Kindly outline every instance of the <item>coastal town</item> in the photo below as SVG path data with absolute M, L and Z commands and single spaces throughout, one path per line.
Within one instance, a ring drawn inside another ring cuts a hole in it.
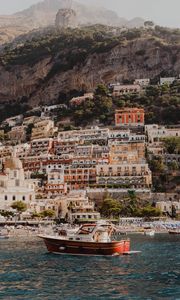
M 154 0 L 7 0 L 0 0 L 0 300 L 15 300 L 127 300 L 180 299 L 180 127 L 180 0 Z
M 53 219 L 72 224 L 76 223 L 93 222 L 103 217 L 114 219 L 118 222 L 122 219 L 140 217 L 152 217 L 168 219 L 178 219 L 180 212 L 180 194 L 179 177 L 180 155 L 180 129 L 179 125 L 170 126 L 155 124 L 146 124 L 144 107 L 123 107 L 114 110 L 114 120 L 112 125 L 106 127 L 101 124 L 95 124 L 84 127 L 72 128 L 68 119 L 63 117 L 60 121 L 56 122 L 56 113 L 66 108 L 65 104 L 54 104 L 36 107 L 26 117 L 22 114 L 5 119 L 0 126 L 0 212 L 0 224 L 4 224 L 17 222 L 17 212 L 19 217 L 18 221 L 42 220 Z M 121 98 L 122 95 L 143 93 L 150 84 L 150 79 L 136 79 L 133 84 L 112 83 L 107 87 L 112 96 Z M 69 102 L 71 106 L 77 106 L 94 98 L 94 92 L 84 94 L 84 96 L 73 97 Z M 129 197 L 139 203 L 141 211 L 128 211 L 126 204 Z M 180 80 L 174 77 L 160 78 L 159 85 L 164 88 Z M 103 208 L 108 199 L 115 202 L 117 207 L 113 212 L 109 206 L 109 215 Z M 122 204 L 118 211 L 118 203 Z

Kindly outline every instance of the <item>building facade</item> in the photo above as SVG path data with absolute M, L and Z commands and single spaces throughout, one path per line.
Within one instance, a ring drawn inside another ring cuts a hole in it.
M 144 126 L 145 118 L 145 116 L 144 109 L 138 108 L 124 108 L 122 109 L 116 110 L 115 115 L 115 126 L 119 127 L 129 127 L 127 126 L 133 127 Z
M 133 84 L 131 85 L 114 85 L 113 87 L 113 91 L 112 95 L 115 97 L 118 97 L 122 95 L 136 93 L 140 93 L 141 91 L 141 86 L 138 84 Z
M 26 203 L 28 207 L 30 203 L 30 202 L 35 200 L 35 188 L 31 181 L 25 179 L 24 172 L 21 161 L 19 159 L 15 158 L 10 158 L 6 160 L 4 164 L 2 173 L 0 175 L 0 209 L 9 209 L 14 201 L 22 201 Z

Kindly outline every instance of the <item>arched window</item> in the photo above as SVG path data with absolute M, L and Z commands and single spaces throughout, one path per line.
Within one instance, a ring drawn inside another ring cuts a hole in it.
M 17 200 L 16 199 L 16 196 L 13 196 L 13 201 Z
M 6 202 L 8 200 L 8 196 L 6 194 L 4 198 L 5 200 Z
M 25 201 L 26 199 L 25 195 L 24 197 L 23 195 L 22 200 Z

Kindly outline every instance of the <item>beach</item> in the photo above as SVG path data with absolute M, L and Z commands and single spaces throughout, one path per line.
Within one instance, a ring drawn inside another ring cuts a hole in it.
M 12 238 L 34 239 L 38 237 L 38 235 L 42 234 L 55 235 L 57 236 L 59 231 L 63 229 L 64 230 L 74 230 L 74 227 L 70 227 L 72 226 L 67 224 L 66 225 L 62 225 L 58 226 L 54 225 L 42 226 L 38 226 L 34 227 L 30 226 L 24 226 L 20 225 L 16 226 L 10 226 L 6 225 L 0 228 L 0 235 Z M 117 229 L 117 233 L 122 234 L 143 234 L 148 230 L 152 230 L 157 234 L 167 233 L 171 230 L 178 229 L 180 229 L 180 221 L 166 220 L 168 221 L 143 222 L 145 223 L 122 224 L 116 225 L 115 228 Z

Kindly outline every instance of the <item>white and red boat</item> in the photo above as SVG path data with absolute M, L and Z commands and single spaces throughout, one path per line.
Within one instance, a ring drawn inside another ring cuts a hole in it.
M 174 229 L 167 231 L 170 233 L 168 234 L 172 234 L 175 235 L 180 234 L 180 229 Z
M 44 235 L 38 236 L 43 239 L 47 248 L 49 252 L 57 254 L 83 255 L 105 255 L 110 256 L 128 254 L 130 251 L 130 239 L 123 239 L 119 241 L 114 241 L 110 239 L 115 229 L 112 225 L 106 222 L 98 222 L 94 224 L 88 224 L 82 225 L 76 233 L 64 236 L 52 236 Z

